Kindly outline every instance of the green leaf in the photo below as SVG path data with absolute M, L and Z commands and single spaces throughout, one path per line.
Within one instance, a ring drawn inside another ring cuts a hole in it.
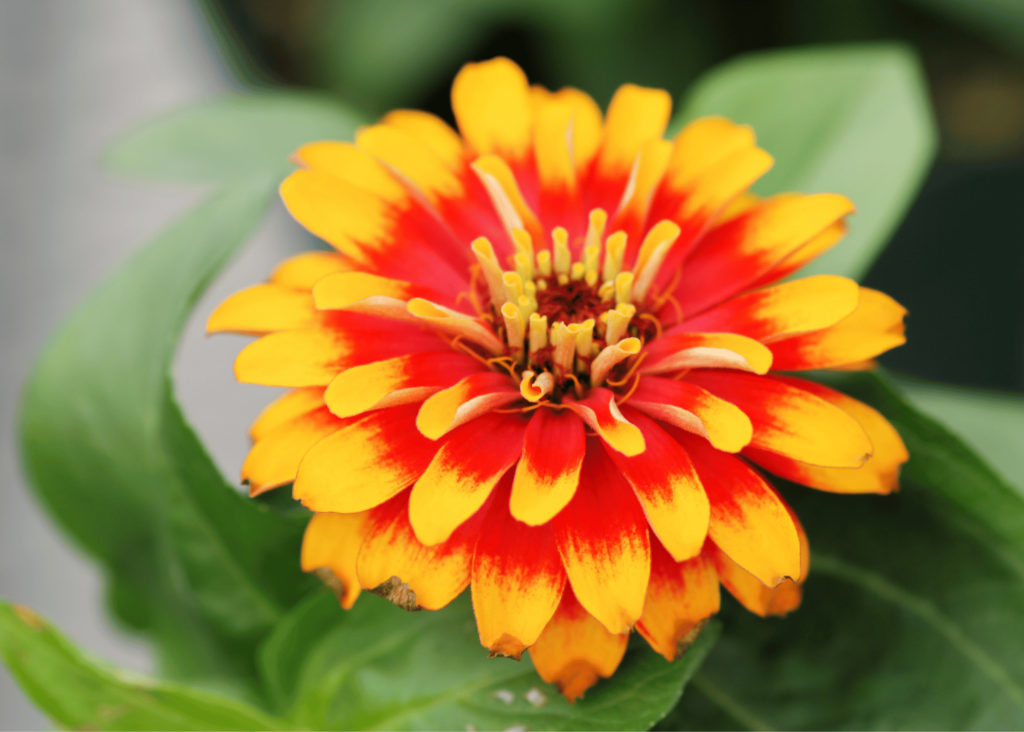
M 350 612 L 340 610 L 334 597 L 324 593 L 297 607 L 277 628 L 261 650 L 261 668 L 268 688 L 282 701 L 294 701 L 289 716 L 297 727 L 316 729 L 378 729 L 401 730 L 460 729 L 504 729 L 519 725 L 529 729 L 572 730 L 646 730 L 674 706 L 684 686 L 718 637 L 718 625 L 710 625 L 681 659 L 671 665 L 640 643 L 632 644 L 613 680 L 599 683 L 573 706 L 539 677 L 526 656 L 520 663 L 510 659 L 490 659 L 480 643 L 467 594 L 439 612 L 408 613 L 366 592 Z
M 114 172 L 185 183 L 234 180 L 267 175 L 282 179 L 290 170 L 289 156 L 303 144 L 324 139 L 351 139 L 357 126 L 366 122 L 360 115 L 326 95 L 296 92 L 270 92 L 259 94 L 226 96 L 178 111 L 150 122 L 115 144 L 105 155 L 105 165 Z
M 936 132 L 921 71 L 913 53 L 898 45 L 876 45 L 777 51 L 744 56 L 717 67 L 695 83 L 673 125 L 674 130 L 700 116 L 718 114 L 754 126 L 760 145 L 776 158 L 775 166 L 753 189 L 764 195 L 785 191 L 836 192 L 850 197 L 859 212 L 851 219 L 849 237 L 802 272 L 808 274 L 828 272 L 860 279 L 881 251 L 915 197 L 936 151 Z
M 860 373 L 837 378 L 835 385 L 878 408 L 900 431 L 912 456 L 902 475 L 902 492 L 888 497 L 831 495 L 787 484 L 783 490 L 808 531 L 813 555 L 802 607 L 783 620 L 762 620 L 727 602 L 723 610 L 724 635 L 677 709 L 663 722 L 664 728 L 893 729 L 1018 729 L 1024 727 L 1024 556 L 1024 499 L 945 428 L 918 412 L 878 376 Z
M 1020 448 L 1021 435 L 1024 435 L 1024 396 L 900 379 L 899 383 L 910 401 L 922 411 L 945 424 L 998 471 L 1009 479 L 1018 490 L 1024 490 L 1024 452 Z
M 262 712 L 231 699 L 185 687 L 126 674 L 88 657 L 67 639 L 27 608 L 0 602 L 0 653 L 12 674 L 34 703 L 56 723 L 68 728 L 106 730 L 270 730 L 286 727 L 286 722 L 265 716 Z
M 1018 53 L 1024 52 L 1024 5 L 1018 0 L 910 0 L 915 4 L 946 16 L 955 21 L 975 28 L 987 34 L 1009 49 Z
M 294 557 L 301 527 L 265 507 L 245 503 L 218 475 L 180 416 L 168 391 L 169 369 L 178 335 L 191 309 L 211 279 L 259 223 L 274 192 L 275 179 L 264 177 L 233 183 L 172 226 L 134 257 L 85 303 L 57 333 L 41 357 L 27 384 L 22 414 L 22 453 L 31 484 L 51 515 L 84 550 L 102 564 L 109 579 L 109 599 L 116 614 L 131 627 L 149 632 L 161 647 L 165 671 L 186 678 L 222 677 L 250 685 L 255 682 L 254 635 L 269 629 L 307 582 L 294 564 L 288 582 L 284 556 Z M 270 542 L 249 556 L 258 535 Z

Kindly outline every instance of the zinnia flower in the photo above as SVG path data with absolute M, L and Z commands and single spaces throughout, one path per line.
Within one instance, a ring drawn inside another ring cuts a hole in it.
M 267 408 L 250 429 L 255 444 L 241 472 L 253 495 L 294 482 L 294 496 L 315 513 L 305 536 L 301 565 L 333 581 L 346 608 L 367 588 L 409 609 L 439 610 L 470 586 L 481 642 L 491 653 L 518 657 L 528 647 L 538 672 L 571 699 L 616 670 L 634 628 L 671 661 L 719 606 L 719 584 L 759 615 L 782 614 L 798 606 L 810 560 L 801 524 L 759 469 L 814 488 L 839 493 L 891 493 L 907 453 L 897 433 L 875 410 L 830 388 L 774 372 L 856 367 L 903 341 L 903 308 L 887 296 L 835 275 L 782 281 L 840 239 L 853 206 L 844 196 L 784 194 L 762 200 L 745 192 L 772 164 L 749 128 L 715 116 L 696 120 L 670 141 L 663 139 L 672 106 L 667 92 L 626 85 L 617 90 L 605 115 L 582 91 L 532 88 L 517 65 L 502 58 L 463 67 L 451 89 L 458 134 L 432 114 L 401 110 L 360 131 L 354 144 L 316 141 L 294 154 L 299 168 L 280 187 L 291 215 L 338 251 L 305 253 L 281 264 L 268 282 L 233 295 L 212 314 L 207 328 L 262 336 L 243 350 L 234 365 L 239 381 L 294 388 Z

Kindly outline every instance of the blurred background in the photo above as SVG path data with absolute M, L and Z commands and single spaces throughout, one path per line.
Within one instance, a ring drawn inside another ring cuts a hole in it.
M 87 0 L 8 0 L 0 4 L 0 477 L 0 596 L 33 606 L 89 651 L 132 669 L 150 670 L 146 648 L 120 632 L 102 614 L 102 577 L 52 526 L 34 502 L 18 467 L 15 425 L 21 386 L 47 337 L 74 306 L 133 251 L 198 200 L 204 192 L 121 180 L 100 169 L 101 152 L 118 135 L 157 115 L 235 89 L 298 87 L 326 90 L 372 118 L 394 107 L 424 108 L 451 120 L 447 91 L 457 69 L 466 62 L 505 54 L 518 62 L 535 83 L 584 88 L 605 105 L 617 86 L 626 81 L 668 89 L 677 100 L 695 79 L 718 63 L 745 53 L 792 46 L 902 41 L 916 49 L 924 67 L 941 140 L 938 157 L 906 219 L 864 280 L 908 306 L 908 344 L 882 359 L 909 387 L 912 398 L 968 440 L 1019 486 L 1024 482 L 1024 106 L 1024 2 L 1017 0 L 639 0 Z M 236 476 L 247 448 L 245 428 L 271 396 L 270 389 L 234 384 L 230 364 L 242 340 L 203 338 L 203 322 L 216 301 L 264 277 L 280 258 L 314 244 L 277 207 L 260 233 L 207 294 L 188 327 L 174 371 L 184 409 L 228 477 Z M 0 730 L 47 727 L 0 668 Z

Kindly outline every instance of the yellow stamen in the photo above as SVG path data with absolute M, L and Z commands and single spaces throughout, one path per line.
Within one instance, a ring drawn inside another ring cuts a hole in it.
M 615 279 L 615 293 L 617 305 L 631 302 L 632 298 L 632 288 L 634 276 L 629 272 L 620 272 Z
M 625 303 L 612 310 L 608 311 L 608 321 L 605 339 L 608 345 L 615 345 L 625 336 L 631 319 L 636 312 L 636 308 L 631 304 Z
M 563 227 L 556 227 L 552 232 L 552 237 L 554 244 L 554 270 L 556 274 L 565 275 L 569 274 L 571 263 L 571 254 L 568 245 L 568 233 Z
M 602 302 L 610 302 L 614 300 L 615 292 L 615 282 L 604 282 L 598 290 L 598 294 Z
M 567 325 L 561 321 L 552 326 L 552 343 L 554 347 L 552 359 L 556 374 L 561 377 L 572 372 L 576 348 L 577 337 L 581 329 L 579 324 L 573 324 Z
M 591 386 L 600 386 L 612 368 L 623 360 L 639 353 L 641 346 L 640 340 L 636 338 L 627 338 L 615 344 L 606 346 L 594 360 L 591 366 Z
M 585 249 L 592 247 L 596 247 L 599 254 L 600 248 L 608 218 L 607 214 L 602 208 L 596 208 L 590 211 L 588 227 L 584 244 Z
M 536 300 L 524 295 L 519 297 L 517 302 L 518 308 L 524 319 L 524 322 L 529 320 L 530 317 L 536 312 L 537 306 Z
M 509 232 L 520 229 L 537 231 L 538 223 L 535 215 L 523 198 L 514 175 L 506 162 L 497 155 L 482 155 L 470 165 L 487 191 L 496 211 Z
M 516 253 L 524 254 L 532 262 L 534 258 L 534 254 L 532 238 L 528 232 L 522 229 L 512 229 L 512 236 Z
M 546 290 L 548 286 L 547 280 L 542 279 L 538 281 L 536 286 L 538 290 Z
M 548 346 L 547 332 L 548 333 L 547 317 L 534 313 L 529 317 L 529 349 L 531 353 Z
M 502 306 L 501 311 L 505 324 L 507 341 L 514 353 L 522 351 L 524 346 L 524 324 L 523 317 L 518 307 L 510 302 L 507 302 Z
M 553 375 L 549 372 L 544 372 L 539 375 L 535 375 L 533 371 L 528 370 L 523 372 L 523 377 L 521 382 L 520 389 L 522 396 L 529 401 L 534 403 L 538 402 L 553 391 L 555 383 Z
M 519 297 L 523 295 L 523 284 L 522 279 L 518 273 L 512 272 L 503 272 L 503 282 L 505 298 L 505 302 L 517 303 Z
M 551 252 L 547 250 L 541 250 L 536 256 L 538 273 L 543 277 L 549 277 L 552 273 L 552 269 Z
M 580 326 L 580 331 L 576 341 L 577 357 L 588 359 L 592 356 L 593 342 L 593 334 L 595 323 L 594 319 L 586 319 Z M 581 368 L 584 365 L 580 364 Z
M 609 236 L 605 245 L 605 255 L 602 268 L 602 276 L 601 278 L 603 282 L 613 282 L 621 270 L 623 259 L 627 241 L 627 235 L 623 231 L 618 231 Z
M 570 279 L 573 281 L 581 281 L 586 273 L 584 264 L 580 262 L 576 262 L 571 265 L 571 270 Z
M 535 282 L 531 281 L 525 281 L 524 284 L 524 295 L 532 300 L 536 300 L 536 293 L 538 288 Z
M 486 237 L 480 237 L 472 242 L 471 248 L 480 266 L 489 289 L 493 306 L 496 308 L 505 302 L 505 289 L 503 281 L 503 271 L 499 264 L 491 244 Z
M 532 260 L 524 254 L 518 253 L 512 258 L 515 265 L 516 272 L 524 282 L 528 282 L 532 280 L 533 270 Z

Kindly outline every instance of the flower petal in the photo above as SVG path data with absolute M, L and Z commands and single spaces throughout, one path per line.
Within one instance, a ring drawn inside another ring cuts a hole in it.
M 361 592 L 361 588 L 356 571 L 357 556 L 369 526 L 369 511 L 352 514 L 318 513 L 314 514 L 305 531 L 301 553 L 301 567 L 304 572 L 311 572 L 323 568 L 329 569 L 341 583 L 343 591 L 339 599 L 343 608 L 350 610 Z
M 458 135 L 450 126 L 437 116 L 423 111 L 402 109 L 390 112 L 383 118 L 382 123 L 400 130 L 424 144 L 450 169 L 457 171 L 464 167 L 464 150 L 462 141 Z
M 468 145 L 479 155 L 494 153 L 513 161 L 523 160 L 531 145 L 532 115 L 529 100 L 529 86 L 526 76 L 515 63 L 506 58 L 496 58 L 485 62 L 466 64 L 455 78 L 451 92 L 452 108 L 462 136 Z
M 512 656 L 518 660 L 524 650 L 535 642 L 559 605 L 566 579 L 551 525 L 530 527 L 515 519 L 509 511 L 508 504 L 511 488 L 511 474 L 506 474 L 498 486 L 484 521 L 474 555 L 472 578 L 472 601 L 482 644 L 494 655 Z
M 520 521 L 531 526 L 537 526 L 547 523 L 566 506 L 576 493 L 586 449 L 586 438 L 583 420 L 573 411 L 543 408 L 533 411 L 525 436 L 522 456 L 516 468 L 510 502 L 511 514 Z
M 652 540 L 651 577 L 644 608 L 644 612 L 636 627 L 638 632 L 644 637 L 655 651 L 671 662 L 680 654 L 679 644 L 701 621 L 718 612 L 720 605 L 719 581 L 714 566 L 705 553 L 683 562 L 677 562 L 657 540 Z
M 676 561 L 683 561 L 699 554 L 707 534 L 710 512 L 710 506 L 693 465 L 683 447 L 653 421 L 637 411 L 625 407 L 624 415 L 643 432 L 646 448 L 643 454 L 630 458 L 608 448 L 609 454 L 631 485 L 644 510 L 651 528 Z
M 874 448 L 872 456 L 858 469 L 818 467 L 763 450 L 749 447 L 743 454 L 767 470 L 786 479 L 824 491 L 839 493 L 870 493 L 887 494 L 898 490 L 900 468 L 910 458 L 906 448 L 896 429 L 875 409 L 855 399 L 815 383 L 791 378 L 774 377 L 778 380 L 805 390 L 845 411 L 858 421 L 867 434 Z
M 326 407 L 322 406 L 314 410 L 304 413 L 276 426 L 261 437 L 249 452 L 242 466 L 241 481 L 249 486 L 251 497 L 294 481 L 299 466 L 306 453 L 318 442 L 346 426 L 352 421 L 336 418 Z
M 640 368 L 640 373 L 664 373 L 689 369 L 733 369 L 765 375 L 772 366 L 772 353 L 768 347 L 753 339 L 733 333 L 694 333 L 686 332 L 667 335 L 654 341 L 646 350 L 648 356 Z
M 363 272 L 346 272 L 329 275 L 318 282 L 314 287 L 312 293 L 315 306 L 320 310 L 341 310 L 401 320 L 416 320 L 407 312 L 407 302 L 416 296 L 445 302 L 450 299 L 435 290 L 408 282 L 386 278 Z
M 379 124 L 360 129 L 356 139 L 357 146 L 369 153 L 392 169 L 398 171 L 402 177 L 416 187 L 431 204 L 437 204 L 441 198 L 456 198 L 464 195 L 464 189 L 459 179 L 440 157 L 413 136 L 391 125 Z
M 788 371 L 838 367 L 870 359 L 905 343 L 903 318 L 907 311 L 889 296 L 877 291 L 861 287 L 858 309 L 830 328 L 785 339 L 771 344 L 775 369 Z
M 644 451 L 643 434 L 622 415 L 615 401 L 615 394 L 606 388 L 593 388 L 586 399 L 577 401 L 567 397 L 563 404 L 582 417 L 583 421 L 589 426 L 608 444 L 616 450 L 628 456 L 638 455 Z
M 646 517 L 629 484 L 608 455 L 595 441 L 589 441 L 579 484 L 583 487 L 553 521 L 560 554 L 575 593 L 587 611 L 612 633 L 627 633 L 642 614 L 650 569 L 650 547 Z
M 563 695 L 572 703 L 601 678 L 610 678 L 619 666 L 627 648 L 629 638 L 627 634 L 612 635 L 580 605 L 571 588 L 567 586 L 557 611 L 536 642 L 530 649 L 530 657 L 538 673 L 544 681 L 555 684 Z
M 293 496 L 311 510 L 319 512 L 353 513 L 377 506 L 412 484 L 421 476 L 441 445 L 423 437 L 414 427 L 417 405 L 406 405 L 369 413 L 316 444 L 307 454 L 300 465 L 293 490 Z
M 851 279 L 830 275 L 817 275 L 778 285 L 739 296 L 669 330 L 668 334 L 675 330 L 736 333 L 767 343 L 800 334 L 819 330 L 833 326 L 859 308 L 859 286 Z
M 731 372 L 700 371 L 688 373 L 686 380 L 704 388 L 741 409 L 752 420 L 753 436 L 750 446 L 814 465 L 841 468 L 859 468 L 872 453 L 873 445 L 861 425 L 845 411 L 791 382 L 768 376 L 761 377 Z
M 677 429 L 676 436 L 692 458 L 711 504 L 710 538 L 737 563 L 769 587 L 774 587 L 787 578 L 798 578 L 801 573 L 801 554 L 798 533 L 788 508 L 770 485 L 738 458 L 714 449 L 701 440 Z
M 480 508 L 502 476 L 521 456 L 528 419 L 518 414 L 488 414 L 453 431 L 414 486 L 409 503 L 410 520 L 420 541 L 428 547 L 446 541 L 453 531 Z
M 335 314 L 331 329 L 310 329 L 278 332 L 264 336 L 241 351 L 235 362 L 235 376 L 240 382 L 289 387 L 326 386 L 340 371 L 362 364 L 410 353 L 448 350 L 448 346 L 438 337 L 411 324 L 394 322 L 354 313 Z
M 259 414 L 250 427 L 249 435 L 254 442 L 261 439 L 276 427 L 295 418 L 324 406 L 324 389 L 320 387 L 307 387 L 289 391 L 271 403 Z
M 323 251 L 310 251 L 288 258 L 277 266 L 270 277 L 270 281 L 279 285 L 300 290 L 311 291 L 314 285 L 323 277 L 338 272 L 351 271 L 354 265 L 354 261 L 340 253 Z
M 438 610 L 450 603 L 469 585 L 473 554 L 482 523 L 482 512 L 465 523 L 444 543 L 430 547 L 422 545 L 417 539 L 409 522 L 408 511 L 409 492 L 403 492 L 370 511 L 370 527 L 357 558 L 357 572 L 361 586 L 408 610 Z
M 493 355 L 501 354 L 505 349 L 504 343 L 495 335 L 493 330 L 487 322 L 480 318 L 475 318 L 421 298 L 414 298 L 408 302 L 407 311 L 419 321 L 439 331 L 468 341 L 480 346 Z
M 468 375 L 481 372 L 485 368 L 480 362 L 465 353 L 449 352 L 411 354 L 346 369 L 333 379 L 323 395 L 323 400 L 335 415 L 342 417 L 354 416 L 370 410 L 386 408 L 402 404 L 422 402 L 431 395 L 452 385 Z
M 719 450 L 734 453 L 747 446 L 752 438 L 753 430 L 750 420 L 738 407 L 693 384 L 683 381 L 652 376 L 643 376 L 629 400 L 629 405 L 657 419 L 703 437 Z
M 798 195 L 784 194 L 760 202 L 745 212 L 710 229 L 697 245 L 685 264 L 686 270 L 685 284 L 677 288 L 675 295 L 684 313 L 693 315 L 753 287 L 761 277 L 792 255 L 854 210 L 853 204 L 845 197 L 835 194 Z
M 251 335 L 262 335 L 277 331 L 310 328 L 321 324 L 321 314 L 316 310 L 310 293 L 272 283 L 264 283 L 247 288 L 230 296 L 217 307 L 206 322 L 206 334 L 229 332 Z
M 466 376 L 453 386 L 436 393 L 424 402 L 417 416 L 416 425 L 422 434 L 435 441 L 455 428 L 521 399 L 520 389 L 514 387 L 507 374 L 485 371 Z

